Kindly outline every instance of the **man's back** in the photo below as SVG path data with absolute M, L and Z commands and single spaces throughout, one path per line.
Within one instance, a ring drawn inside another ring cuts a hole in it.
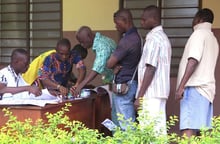
M 103 83 L 110 83 L 112 81 L 113 77 L 113 72 L 112 70 L 107 68 L 106 65 L 107 61 L 116 47 L 116 43 L 110 38 L 99 33 L 96 33 L 95 36 L 93 45 L 92 50 L 96 53 L 96 57 L 93 64 L 92 70 L 97 72 L 98 73 L 103 75 Z
M 214 78 L 215 68 L 219 51 L 219 48 L 217 40 L 214 35 L 211 31 L 211 24 L 209 23 L 200 23 L 194 27 L 194 31 L 187 42 L 182 59 L 181 59 L 179 71 L 177 84 L 179 84 L 181 79 L 183 75 L 188 61 L 186 60 L 189 58 L 193 58 L 197 60 L 198 61 L 198 65 L 195 71 L 189 79 L 187 83 L 186 82 L 186 86 L 196 86 L 200 92 L 201 93 L 211 101 L 213 101 L 214 97 L 215 89 L 215 76 Z

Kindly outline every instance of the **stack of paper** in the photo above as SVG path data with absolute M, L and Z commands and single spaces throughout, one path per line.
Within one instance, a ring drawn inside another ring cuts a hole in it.
M 39 100 L 23 99 L 14 99 L 16 100 L 8 99 L 4 99 L 6 100 L 1 100 L 0 103 L 0 105 L 34 105 L 38 106 L 43 107 L 47 104 L 56 104 L 60 101 L 56 100 Z
M 21 93 L 21 95 L 17 94 L 16 95 L 12 95 L 9 97 L 4 98 L 4 97 L 2 98 L 4 99 L 0 100 L 0 105 L 34 105 L 43 107 L 47 104 L 55 104 L 59 103 L 60 99 L 61 98 L 54 97 L 56 96 L 51 95 L 47 89 L 43 89 L 42 91 L 42 95 L 37 97 L 32 94 L 28 95 L 26 95 L 24 96 L 25 93 Z

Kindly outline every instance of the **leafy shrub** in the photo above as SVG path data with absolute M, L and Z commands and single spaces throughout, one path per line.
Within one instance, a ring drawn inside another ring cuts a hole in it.
M 174 143 L 181 144 L 189 144 L 187 143 L 194 144 L 220 144 L 220 117 L 218 116 L 219 117 L 214 117 L 212 121 L 212 128 L 211 130 L 206 128 L 201 129 L 200 136 L 193 136 L 189 139 L 185 136 L 178 136 L 177 134 L 173 133 L 172 132 L 169 136 L 169 141 Z
M 0 130 L 0 138 L 1 136 L 0 143 L 3 144 L 66 144 L 75 143 L 84 144 L 101 143 L 98 141 L 102 141 L 102 134 L 101 134 L 97 132 L 99 131 L 86 128 L 81 122 L 77 121 L 70 121 L 68 117 L 64 113 L 68 111 L 68 107 L 71 105 L 70 104 L 66 104 L 66 106 L 56 113 L 52 114 L 50 113 L 46 113 L 46 117 L 48 118 L 48 122 L 46 123 L 41 119 L 39 119 L 34 125 L 31 119 L 28 119 L 23 122 L 19 121 L 18 121 L 16 117 L 11 114 L 13 113 L 8 110 L 10 109 L 3 109 L 4 113 L 5 111 L 5 116 L 9 117 L 9 119 L 5 125 Z
M 211 131 L 204 128 L 201 132 L 201 136 L 189 138 L 185 137 L 181 137 L 175 133 L 170 133 L 166 135 L 162 134 L 162 132 L 154 130 L 154 126 L 158 123 L 155 119 L 150 118 L 145 110 L 139 110 L 139 115 L 138 120 L 143 121 L 146 125 L 141 125 L 137 123 L 131 122 L 130 120 L 124 121 L 125 124 L 129 124 L 126 130 L 122 131 L 120 128 L 116 128 L 113 136 L 104 136 L 104 134 L 98 132 L 98 130 L 92 129 L 87 128 L 84 124 L 78 121 L 70 121 L 68 117 L 64 113 L 68 111 L 70 104 L 66 104 L 66 106 L 56 113 L 52 114 L 50 113 L 46 113 L 46 117 L 48 118 L 48 122 L 44 123 L 42 119 L 40 119 L 33 124 L 33 120 L 27 118 L 24 122 L 18 121 L 16 117 L 11 114 L 10 109 L 4 109 L 5 115 L 10 118 L 5 125 L 0 130 L 0 143 L 3 144 L 70 144 L 74 143 L 79 144 L 151 144 L 149 143 L 158 144 L 164 144 L 168 143 L 185 144 L 191 143 L 192 144 L 220 144 L 220 117 L 215 117 L 213 120 L 213 128 Z M 167 127 L 168 131 L 177 121 L 177 116 L 172 116 L 168 122 Z M 122 119 L 122 116 L 119 118 Z

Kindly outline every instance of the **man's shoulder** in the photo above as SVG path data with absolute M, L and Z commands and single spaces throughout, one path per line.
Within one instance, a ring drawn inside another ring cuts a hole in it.
M 6 66 L 2 68 L 1 67 L 0 72 L 10 71 L 8 69 L 8 66 Z
M 57 52 L 54 52 L 50 54 L 45 57 L 45 59 L 55 59 L 56 53 Z
M 105 47 L 109 47 L 113 49 L 117 48 L 116 47 L 116 42 L 111 38 L 104 35 L 101 35 L 99 32 L 100 35 L 95 37 L 93 45 L 93 50 L 96 50 L 100 48 L 98 47 L 102 48 Z
M 102 40 L 110 42 L 114 42 L 115 41 L 111 38 L 107 36 L 100 33 L 101 32 L 96 32 L 96 34 L 95 41 L 97 39 L 98 40 Z
M 2 76 L 7 77 L 7 78 L 12 76 L 10 71 L 8 67 L 8 66 L 5 67 L 0 70 L 0 74 L 1 78 Z
M 133 31 L 135 32 L 132 32 L 129 34 L 122 37 L 119 42 L 118 45 L 128 45 L 126 46 L 131 45 L 135 43 L 141 43 L 141 38 L 137 31 Z
M 44 58 L 44 59 L 43 63 L 46 64 L 51 64 L 56 61 L 57 61 L 55 55 L 56 57 L 55 53 L 52 53 L 50 54 Z
M 44 57 L 45 57 L 51 54 L 56 53 L 56 50 L 54 49 L 52 50 L 51 50 L 44 52 L 39 56 Z
M 5 73 L 6 72 L 5 68 L 1 68 L 3 69 L 0 69 L 0 73 L 1 75 Z
M 146 39 L 147 40 L 154 41 L 158 43 L 166 42 L 170 40 L 169 39 L 166 33 L 162 30 L 159 30 L 155 31 L 151 31 L 147 34 Z

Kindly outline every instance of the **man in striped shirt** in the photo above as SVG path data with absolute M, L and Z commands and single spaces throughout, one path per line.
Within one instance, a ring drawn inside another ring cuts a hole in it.
M 171 45 L 169 40 L 166 34 L 165 34 L 161 25 L 161 20 L 160 9 L 155 6 L 149 6 L 145 8 L 141 18 L 141 24 L 144 29 L 151 30 L 147 35 L 143 50 L 142 56 L 138 68 L 138 89 L 135 103 L 136 109 L 139 105 L 140 98 L 143 98 L 143 110 L 148 112 L 153 119 L 155 123 L 155 130 L 158 132 L 162 130 L 162 134 L 166 134 L 166 100 L 168 99 L 170 88 L 170 73 L 171 51 Z M 142 121 L 140 124 L 144 124 Z

